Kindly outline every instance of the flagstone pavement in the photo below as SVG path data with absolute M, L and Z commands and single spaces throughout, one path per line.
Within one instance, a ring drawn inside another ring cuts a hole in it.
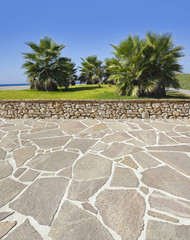
M 174 239 L 186 240 L 190 239 L 190 120 L 95 120 L 91 119 L 71 120 L 43 119 L 11 120 L 0 119 L 0 239 L 7 240 L 38 240 L 42 239 L 53 240 L 145 240 L 165 240 Z

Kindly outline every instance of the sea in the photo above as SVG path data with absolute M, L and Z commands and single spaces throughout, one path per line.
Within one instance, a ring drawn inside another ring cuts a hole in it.
M 0 87 L 13 86 L 28 86 L 30 84 L 26 83 L 24 84 L 0 84 Z

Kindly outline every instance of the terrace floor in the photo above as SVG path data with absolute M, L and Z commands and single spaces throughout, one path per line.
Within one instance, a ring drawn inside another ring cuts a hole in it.
M 55 119 L 35 120 L 8 120 L 0 119 L 0 239 L 13 240 L 111 240 L 133 240 L 138 239 L 161 240 L 190 239 L 190 120 L 92 120 L 88 119 L 82 120 L 59 120 Z

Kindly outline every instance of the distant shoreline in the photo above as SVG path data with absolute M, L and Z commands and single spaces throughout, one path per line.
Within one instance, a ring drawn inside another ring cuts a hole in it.
M 30 85 L 28 84 L 0 84 L 0 90 L 25 90 L 30 88 Z
M 15 86 L 28 86 L 29 84 L 30 83 L 25 83 L 23 84 L 0 84 L 0 87 Z

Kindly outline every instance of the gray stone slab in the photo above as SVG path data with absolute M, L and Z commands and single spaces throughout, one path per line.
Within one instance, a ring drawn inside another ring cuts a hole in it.
M 30 130 L 30 134 L 35 133 L 46 131 L 54 129 L 58 127 L 59 126 L 51 126 L 49 127 L 45 127 L 37 128 L 33 128 Z
M 94 139 L 100 139 L 104 136 L 105 136 L 106 133 L 104 132 L 96 132 L 92 134 L 91 133 L 91 137 Z
M 57 137 L 49 138 L 36 139 L 32 139 L 32 141 L 36 144 L 42 149 L 46 149 L 53 148 L 57 147 L 64 146 L 70 138 L 69 136 L 65 136 L 61 137 Z
M 185 152 L 190 152 L 190 146 L 188 145 L 175 145 L 171 146 L 161 146 L 147 147 L 148 150 L 155 151 L 172 151 L 176 152 L 174 151 Z
M 130 187 L 128 188 L 134 187 L 138 187 L 139 183 L 138 179 L 135 174 L 133 170 L 132 169 L 117 167 L 115 167 L 111 183 L 110 182 L 110 186 L 119 187 Z
M 156 143 L 156 131 L 152 130 L 140 130 L 138 131 L 129 131 L 130 134 L 142 141 L 147 145 L 155 145 Z
M 36 120 L 30 119 L 24 119 L 23 122 L 23 124 L 29 128 L 34 124 L 35 124 Z
M 149 193 L 149 189 L 145 187 L 143 187 L 143 186 L 138 189 L 142 190 L 140 191 L 147 195 Z
M 61 121 L 59 124 L 60 127 L 65 133 L 70 134 L 76 134 L 86 129 L 87 127 L 83 124 L 78 121 L 74 120 L 63 120 L 65 121 Z
M 180 134 L 190 138 L 190 132 L 185 132 L 183 133 Z
M 108 124 L 109 128 L 115 131 L 124 131 L 129 130 L 129 129 L 128 125 L 125 125 L 125 123 L 120 123 L 120 122 L 109 119 L 108 120 Z
M 66 177 L 71 178 L 72 178 L 72 167 L 68 167 L 70 168 L 63 169 L 61 172 L 60 171 L 57 175 Z
M 140 122 L 139 124 L 138 122 L 138 125 L 141 129 L 146 130 L 152 129 L 152 127 L 148 124 Z
M 64 194 L 69 181 L 69 180 L 66 179 L 61 177 L 56 177 L 54 178 L 46 178 L 38 179 L 31 185 L 28 188 L 18 199 L 10 204 L 10 208 L 11 208 L 25 215 L 32 216 L 39 224 L 44 225 L 50 225 L 55 213 L 56 212 L 59 205 L 60 201 Z
M 112 143 L 103 153 L 102 151 L 102 155 L 107 156 L 105 157 L 115 158 L 124 156 L 130 154 L 137 152 L 143 151 L 142 150 L 142 149 L 138 147 L 133 146 L 129 144 L 119 143 L 116 142 Z
M 149 202 L 151 207 L 161 211 L 167 212 L 180 217 L 186 218 L 190 218 L 190 202 L 181 200 L 176 198 L 169 197 L 168 195 L 161 193 L 157 191 L 153 191 L 149 198 Z
M 18 168 L 14 174 L 13 173 L 14 177 L 18 178 L 16 177 L 18 177 L 27 169 L 25 168 Z
M 7 136 L 4 137 L 1 141 L 1 147 L 5 150 L 10 152 L 11 151 L 20 146 L 18 139 L 18 131 L 9 131 L 7 135 Z
M 176 142 L 169 137 L 165 134 L 163 133 L 159 133 L 158 136 L 158 145 L 173 145 L 171 144 L 176 145 Z
M 2 129 L 6 128 L 10 129 L 10 127 L 14 127 L 15 125 L 16 124 L 11 124 L 7 123 L 5 124 L 1 124 L 0 126 Z
M 151 124 L 149 125 L 156 129 L 162 131 L 172 131 L 176 125 L 172 124 L 171 125 L 171 121 L 170 123 L 158 122 L 155 121 L 148 124 Z
M 173 167 L 179 171 L 185 174 L 190 175 L 190 158 L 187 154 L 183 153 L 173 152 L 150 152 L 150 154 L 162 161 Z
M 0 161 L 0 179 L 2 179 L 8 177 L 10 174 L 11 176 L 12 171 L 12 167 L 10 165 L 7 161 Z
M 173 131 L 169 131 L 165 132 L 168 136 L 172 137 L 176 137 L 179 136 L 177 137 L 181 136 L 177 133 Z
M 112 162 L 109 160 L 97 155 L 91 154 L 87 154 L 85 155 L 77 161 L 74 167 L 74 178 L 80 180 L 87 180 L 103 178 L 108 178 L 111 174 Z
M 43 240 L 39 233 L 32 227 L 29 221 L 30 220 L 26 220 L 26 221 L 12 231 L 5 239 L 6 240 L 31 240 L 29 239 L 34 240 Z
M 32 181 L 41 173 L 30 169 L 22 175 L 19 179 L 20 181 L 25 182 Z
M 1 128 L 5 131 L 23 130 L 27 129 L 27 127 L 23 124 L 23 120 L 21 119 L 11 119 L 7 121 L 7 123 L 0 127 Z
M 60 129 L 51 129 L 53 130 L 49 130 L 35 133 L 25 133 L 21 134 L 21 139 L 31 139 L 50 137 L 62 136 L 64 135 Z
M 38 122 L 40 121 L 36 122 L 32 125 L 33 129 L 30 130 L 32 130 L 38 128 L 42 128 L 43 130 L 44 126 L 45 128 L 46 122 Z
M 59 127 L 60 120 L 56 119 L 56 121 L 50 122 L 47 121 L 47 123 L 46 123 L 46 127 L 57 128 Z M 46 119 L 47 120 L 47 119 Z
M 176 132 L 190 132 L 190 126 L 176 126 L 175 129 Z
M 58 216 L 52 224 L 49 235 L 54 240 L 82 240 L 86 239 L 91 240 L 91 239 L 96 240 L 113 240 L 113 239 L 110 234 L 100 223 L 95 217 L 83 210 L 79 208 L 67 201 L 62 205 L 62 207 L 58 215 Z
M 95 194 L 102 186 L 106 183 L 107 179 L 96 179 L 98 180 L 83 181 L 79 181 L 73 180 L 70 186 L 68 194 L 68 199 L 74 200 L 81 201 L 83 202 L 88 200 L 88 198 Z
M 146 234 L 146 240 L 163 240 L 161 239 L 170 240 L 185 240 L 189 239 L 190 233 L 190 225 L 184 226 L 186 225 L 177 225 L 171 224 L 164 222 L 153 221 L 149 221 L 148 224 Z
M 148 186 L 151 187 L 162 190 L 177 196 L 190 200 L 190 179 L 184 176 L 167 166 L 161 166 L 163 167 L 159 167 L 147 170 L 142 173 L 143 179 L 142 177 L 142 182 Z
M 125 141 L 131 139 L 131 136 L 130 136 L 126 133 L 122 131 L 120 132 L 114 133 L 106 136 L 102 138 L 102 141 L 106 143 L 109 143 L 117 141 Z
M 145 143 L 140 140 L 138 140 L 133 138 L 129 140 L 128 139 L 127 143 L 130 143 L 136 146 L 137 147 L 144 147 L 145 145 Z
M 6 155 L 6 151 L 4 151 L 1 147 L 0 150 L 0 160 L 4 160 Z
M 126 124 L 129 128 L 131 130 L 138 129 L 139 131 L 139 128 L 137 124 L 136 123 L 132 123 L 126 122 Z
M 176 142 L 180 143 L 184 144 L 182 143 L 186 143 L 190 144 L 190 138 L 188 137 L 181 137 L 183 136 L 179 137 L 180 136 L 176 137 L 172 137 Z
M 27 165 L 28 166 L 31 168 L 39 170 L 48 171 L 57 171 L 67 167 L 73 166 L 72 165 L 77 158 L 78 156 L 78 154 L 70 152 L 60 151 L 58 151 L 56 152 L 44 154 L 39 154 L 30 161 Z
M 82 205 L 84 209 L 85 210 L 86 210 L 95 214 L 98 214 L 98 211 L 90 204 L 86 202 L 82 204 Z
M 105 224 L 111 228 L 118 234 L 120 235 L 122 240 L 133 240 L 138 238 L 140 234 L 143 229 L 144 224 L 143 222 L 143 218 L 145 210 L 145 201 L 143 197 L 135 190 L 103 190 L 96 199 L 95 205 L 99 212 Z
M 96 140 L 89 139 L 85 139 L 84 138 L 80 139 L 73 139 L 65 146 L 66 150 L 68 148 L 79 149 L 82 153 L 86 153 L 96 142 Z
M 164 220 L 175 223 L 177 223 L 180 221 L 177 219 L 164 214 L 150 210 L 148 210 L 147 214 L 152 217 L 154 218 L 158 218 Z
M 1 207 L 6 204 L 19 194 L 19 193 L 27 186 L 23 184 L 13 180 L 9 178 L 0 181 L 0 187 L 1 191 L 0 198 L 0 207 Z
M 0 222 L 0 239 L 4 236 L 16 225 L 16 221 L 12 222 L 7 221 L 5 222 Z
M 98 124 L 98 123 L 97 119 L 86 119 L 82 120 L 82 122 L 83 123 L 89 127 L 93 126 L 94 125 Z
M 102 151 L 106 149 L 108 145 L 109 144 L 101 143 L 103 142 L 98 142 L 90 149 L 93 151 L 98 151 L 96 152 L 101 151 Z
M 50 177 L 48 176 L 54 176 L 54 173 L 52 172 L 53 173 L 49 172 L 47 173 L 42 173 L 41 176 L 45 177 L 43 176 L 48 177 L 46 176 Z
M 80 135 L 87 135 L 92 134 L 96 132 L 98 132 L 102 130 L 105 130 L 107 127 L 108 126 L 104 123 L 100 123 L 96 125 L 95 125 L 80 133 Z
M 133 156 L 134 158 L 141 167 L 146 168 L 154 167 L 160 164 L 156 159 L 152 157 L 148 154 L 145 152 L 137 152 L 139 153 L 134 153 Z
M 120 162 L 123 164 L 131 168 L 138 169 L 138 165 L 136 164 L 130 156 L 126 156 L 125 158 L 124 156 L 124 160 Z
M 14 151 L 13 154 L 13 156 L 17 166 L 18 167 L 22 166 L 25 162 L 34 156 L 36 149 L 36 147 L 34 146 L 26 146 L 24 147 Z
M 6 132 L 1 131 L 1 128 L 0 130 L 0 141 L 6 134 Z
M 0 221 L 3 220 L 14 213 L 15 212 L 0 212 Z

